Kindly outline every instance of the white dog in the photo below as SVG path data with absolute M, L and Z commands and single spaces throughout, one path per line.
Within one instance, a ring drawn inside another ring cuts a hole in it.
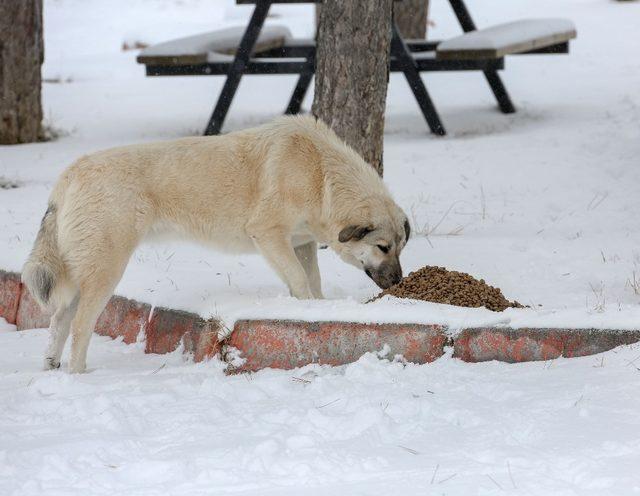
M 380 287 L 386 288 L 402 279 L 399 255 L 409 236 L 409 224 L 403 211 L 395 204 L 376 171 L 321 122 L 309 117 L 283 117 L 263 126 L 222 136 L 200 137 L 111 149 L 80 158 L 63 173 L 53 190 L 33 250 L 23 270 L 23 280 L 40 305 L 52 312 L 50 339 L 45 358 L 45 368 L 58 368 L 67 335 L 72 332 L 70 372 L 83 372 L 86 367 L 86 352 L 95 323 L 118 283 L 136 246 L 147 236 L 167 232 L 234 252 L 259 251 L 290 289 L 292 295 L 299 298 L 322 298 L 320 276 L 317 261 L 317 242 L 330 246 L 344 261 L 364 270 Z

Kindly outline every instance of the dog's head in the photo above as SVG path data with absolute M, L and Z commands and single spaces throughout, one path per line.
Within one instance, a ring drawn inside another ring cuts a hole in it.
M 402 270 L 399 259 L 400 254 L 407 242 L 410 234 L 410 226 L 407 218 L 403 211 L 389 198 L 370 198 L 365 207 L 358 212 L 339 232 L 337 242 L 332 243 L 332 247 L 345 262 L 363 270 L 380 288 L 385 289 L 399 282 L 402 278 Z

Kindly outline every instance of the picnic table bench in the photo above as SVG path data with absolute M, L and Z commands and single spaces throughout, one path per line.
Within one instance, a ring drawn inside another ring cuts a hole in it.
M 219 134 L 242 76 L 253 74 L 299 74 L 298 80 L 286 109 L 287 114 L 297 114 L 315 73 L 315 39 L 295 39 L 285 26 L 263 26 L 271 5 L 277 3 L 318 3 L 322 0 L 236 0 L 236 4 L 254 4 L 255 8 L 246 28 L 229 28 L 161 43 L 143 49 L 136 60 L 146 66 L 146 75 L 151 76 L 226 75 L 226 81 L 205 130 L 204 135 Z M 447 133 L 419 73 L 429 71 L 482 71 L 503 113 L 515 113 L 515 108 L 497 71 L 504 69 L 504 59 L 506 55 L 541 53 L 568 53 L 570 40 L 577 36 L 573 22 L 565 19 L 533 19 L 519 20 L 482 29 L 477 29 L 463 0 L 448 0 L 465 34 L 443 41 L 402 39 L 394 20 L 392 24 L 392 35 L 390 51 L 390 71 L 403 73 L 431 131 L 439 136 Z

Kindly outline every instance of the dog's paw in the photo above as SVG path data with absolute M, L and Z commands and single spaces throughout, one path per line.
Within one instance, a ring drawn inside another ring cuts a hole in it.
M 61 368 L 60 367 L 60 361 L 53 357 L 45 357 L 44 362 L 44 367 L 43 367 L 45 371 L 57 369 Z

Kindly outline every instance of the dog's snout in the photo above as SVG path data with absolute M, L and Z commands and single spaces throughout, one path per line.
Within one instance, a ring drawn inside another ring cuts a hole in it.
M 399 262 L 397 263 L 383 264 L 377 268 L 365 268 L 365 272 L 381 289 L 386 289 L 398 283 L 402 280 L 402 270 Z
M 399 265 L 397 269 L 391 269 L 389 273 L 387 278 L 389 282 L 389 286 L 391 286 L 399 283 L 402 279 L 402 271 Z

